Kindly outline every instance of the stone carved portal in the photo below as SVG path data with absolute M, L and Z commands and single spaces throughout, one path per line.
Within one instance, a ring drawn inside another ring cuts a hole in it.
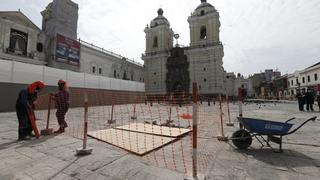
M 189 68 L 189 64 L 187 60 L 187 56 L 184 53 L 184 49 L 179 47 L 176 47 L 171 50 L 171 55 L 167 60 L 167 64 L 166 85 L 166 90 L 168 94 L 180 94 L 184 92 L 187 93 L 189 92 L 190 84 L 190 78 L 188 68 Z

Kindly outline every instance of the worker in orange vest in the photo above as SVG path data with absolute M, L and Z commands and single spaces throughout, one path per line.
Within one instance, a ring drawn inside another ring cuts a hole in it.
M 64 132 L 66 127 L 68 127 L 68 125 L 65 119 L 65 116 L 69 108 L 69 93 L 67 90 L 67 82 L 61 79 L 58 82 L 58 92 L 54 94 L 53 93 L 53 98 L 55 101 L 55 105 L 57 109 L 56 116 L 58 121 L 59 127 L 59 129 L 53 133 L 62 133 Z
M 31 84 L 26 88 L 22 89 L 19 93 L 16 103 L 16 112 L 19 124 L 18 133 L 18 140 L 27 140 L 34 136 L 32 133 L 33 130 L 31 121 L 29 113 L 31 112 L 33 115 L 35 107 L 35 105 L 34 104 L 37 98 L 40 91 L 45 87 L 44 83 L 40 81 L 36 81 Z

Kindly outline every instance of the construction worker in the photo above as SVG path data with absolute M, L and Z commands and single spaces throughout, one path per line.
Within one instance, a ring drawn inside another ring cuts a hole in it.
M 69 94 L 67 90 L 67 82 L 61 79 L 58 82 L 58 92 L 53 95 L 53 99 L 55 100 L 55 105 L 57 109 L 56 116 L 58 121 L 59 127 L 59 129 L 53 133 L 62 133 L 64 132 L 66 127 L 68 127 L 68 125 L 65 120 L 65 115 L 67 112 L 69 108 Z
M 19 93 L 16 103 L 16 112 L 19 124 L 18 133 L 18 140 L 27 140 L 34 136 L 32 133 L 33 130 L 31 125 L 31 121 L 28 112 L 29 112 L 33 113 L 35 108 L 34 102 L 35 102 L 38 96 L 38 93 L 45 87 L 44 83 L 40 81 L 36 81 L 28 86 L 27 88 L 22 89 Z

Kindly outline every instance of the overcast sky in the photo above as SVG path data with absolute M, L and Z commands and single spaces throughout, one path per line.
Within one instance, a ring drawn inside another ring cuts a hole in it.
M 225 70 L 229 72 L 241 73 L 245 75 L 251 74 L 267 69 L 277 69 L 283 73 L 291 73 L 297 70 L 303 69 L 320 61 L 320 0 L 207 0 L 219 10 L 221 25 L 220 33 L 221 40 L 224 45 L 224 51 L 225 55 L 223 59 Z M 145 35 L 143 30 L 150 21 L 157 16 L 157 10 L 160 6 L 164 11 L 164 15 L 169 21 L 174 32 L 180 34 L 179 44 L 187 46 L 190 42 L 189 33 L 189 27 L 187 19 L 191 12 L 200 4 L 200 0 L 79 0 L 74 0 L 79 6 L 78 37 L 86 41 L 122 55 L 131 59 L 142 62 L 141 55 L 145 50 Z M 40 13 L 51 0 L 1 0 L 0 10 L 15 10 L 20 9 L 24 13 L 36 24 L 41 27 L 41 17 Z

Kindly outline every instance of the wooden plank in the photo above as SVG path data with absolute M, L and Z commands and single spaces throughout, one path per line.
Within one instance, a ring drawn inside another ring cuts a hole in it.
M 177 128 L 164 126 L 155 125 L 140 123 L 131 123 L 133 124 L 115 127 L 115 129 L 127 130 L 128 131 L 144 133 L 170 137 L 178 137 L 190 132 L 190 129 L 181 128 Z
M 175 140 L 175 138 L 160 136 L 153 135 L 140 133 L 128 131 L 116 129 L 103 129 L 105 130 L 92 131 L 88 132 L 88 136 L 105 142 L 121 148 L 138 155 L 143 155 L 147 153 L 163 146 Z

